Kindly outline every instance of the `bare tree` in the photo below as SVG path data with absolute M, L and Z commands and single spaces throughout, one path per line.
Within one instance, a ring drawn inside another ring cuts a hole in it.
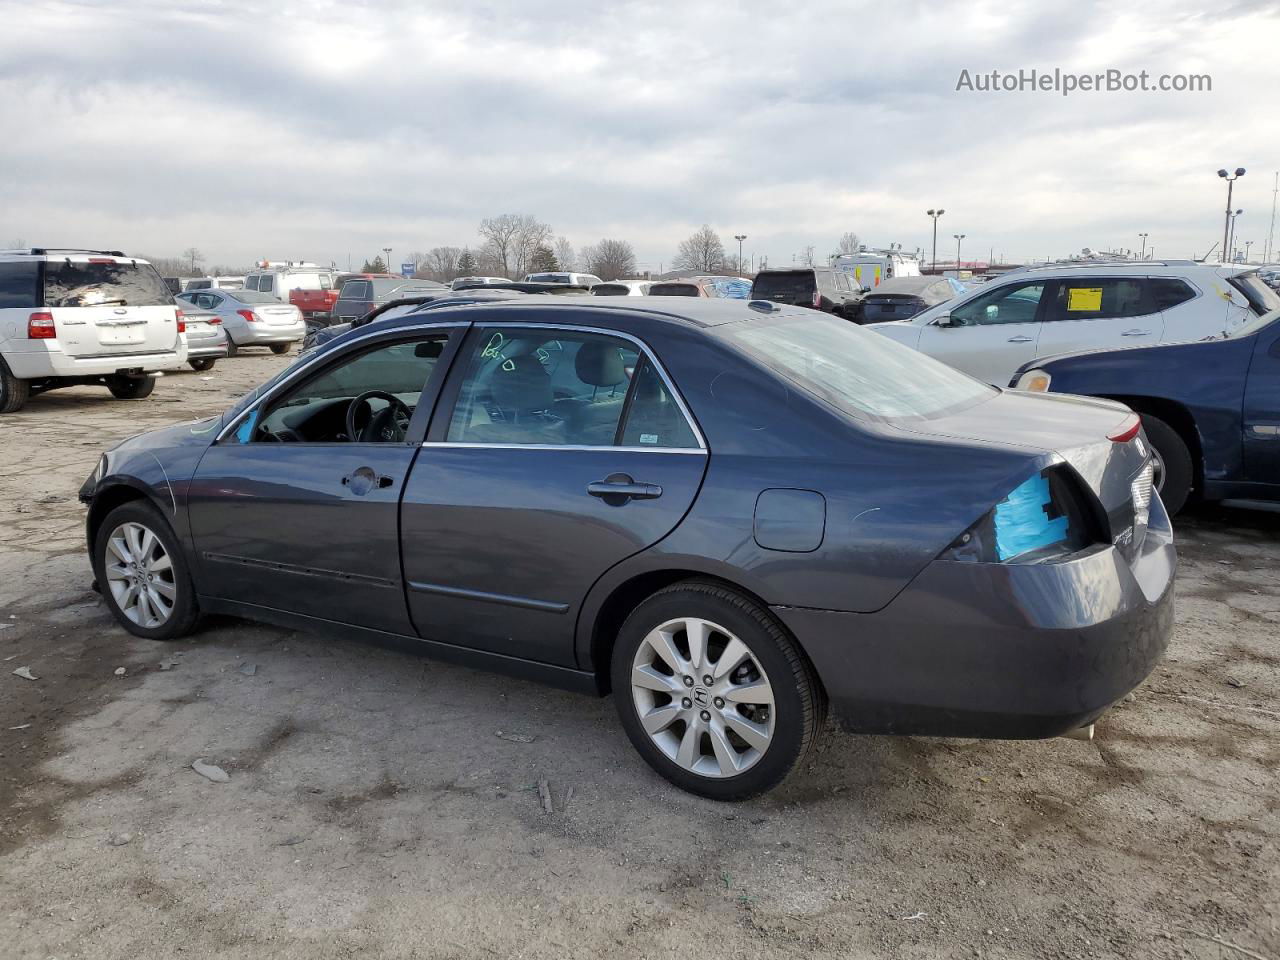
M 682 270 L 693 270 L 708 273 L 717 273 L 724 267 L 725 253 L 722 241 L 709 225 L 704 224 L 699 230 L 679 245 L 679 250 L 672 267 Z
M 536 249 L 547 244 L 552 235 L 552 228 L 530 215 L 504 214 L 497 217 L 484 219 L 480 224 L 479 233 L 483 240 L 482 253 L 487 254 L 500 269 L 503 276 L 520 276 L 525 273 Z
M 183 259 L 189 263 L 190 275 L 195 276 L 197 272 L 197 264 L 202 264 L 205 258 L 201 251 L 197 248 L 193 246 L 183 251 L 182 255 Z
M 461 275 L 459 264 L 463 253 L 463 248 L 448 246 L 434 247 L 425 253 L 410 255 L 416 265 L 415 275 L 424 278 L 436 280 L 440 282 L 448 282 Z
M 631 244 L 625 241 L 613 239 L 603 239 L 590 248 L 592 256 L 584 261 L 587 271 L 605 280 L 615 280 L 634 276 L 636 269 L 636 258 Z
M 576 269 L 577 263 L 573 246 L 566 237 L 561 236 L 555 239 L 553 247 L 554 252 L 561 269 L 567 271 L 572 271 Z
M 15 249 L 13 250 L 30 249 L 24 238 L 19 237 L 10 241 L 7 245 L 6 249 Z
M 859 252 L 860 241 L 858 235 L 853 232 L 846 232 L 839 238 L 838 249 L 838 254 L 854 254 Z

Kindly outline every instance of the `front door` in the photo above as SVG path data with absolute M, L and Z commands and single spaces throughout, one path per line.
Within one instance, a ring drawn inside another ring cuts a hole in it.
M 973 376 L 1000 387 L 1007 387 L 1015 371 L 1024 363 L 1034 358 L 1041 327 L 1041 307 L 1047 281 L 1039 280 L 1028 283 L 1007 283 L 951 309 L 949 325 L 927 324 L 921 332 L 919 350 Z
M 459 358 L 405 492 L 402 511 L 405 577 L 412 620 L 422 637 L 560 666 L 574 666 L 573 637 L 579 607 L 593 583 L 612 566 L 658 541 L 677 525 L 693 502 L 705 469 L 708 453 L 657 366 L 632 340 L 614 334 L 551 329 L 545 326 L 476 327 Z
M 392 333 L 372 344 L 350 348 L 312 374 L 284 385 L 243 417 L 236 428 L 211 446 L 200 462 L 190 488 L 189 513 L 202 590 L 211 596 L 404 635 L 413 635 L 405 605 L 400 564 L 398 516 L 400 498 L 443 373 L 449 329 Z

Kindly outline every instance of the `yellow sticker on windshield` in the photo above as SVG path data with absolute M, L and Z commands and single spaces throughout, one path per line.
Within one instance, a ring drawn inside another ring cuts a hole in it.
M 1103 292 L 1102 288 L 1068 288 L 1067 305 L 1067 312 L 1087 312 L 1100 311 Z

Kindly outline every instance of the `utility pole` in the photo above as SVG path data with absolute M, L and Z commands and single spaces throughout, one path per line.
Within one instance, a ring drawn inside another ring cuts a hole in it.
M 1237 167 L 1234 172 L 1234 176 L 1230 175 L 1225 168 L 1218 171 L 1218 176 L 1228 182 L 1228 190 L 1223 239 L 1222 262 L 1228 262 L 1229 234 L 1232 222 L 1231 203 L 1233 185 L 1235 180 L 1245 175 L 1246 171 L 1244 167 Z
M 1234 232 L 1235 222 L 1238 217 L 1244 210 L 1238 209 L 1232 212 L 1228 209 L 1228 215 L 1229 229 L 1227 242 L 1229 254 L 1226 262 L 1234 262 Z
M 930 209 L 926 211 L 926 215 L 930 216 L 933 220 L 933 234 L 932 257 L 932 263 L 931 272 L 937 274 L 937 219 L 946 212 L 943 208 L 937 209 Z
M 960 260 L 961 241 L 967 236 L 964 234 L 956 234 L 952 236 L 957 242 L 956 271 L 958 276 L 960 269 L 961 258 Z
M 1274 252 L 1273 245 L 1273 241 L 1275 226 L 1277 193 L 1280 193 L 1280 172 L 1275 173 L 1275 184 L 1273 187 L 1273 204 L 1271 216 L 1271 221 L 1263 260 L 1264 264 L 1269 263 Z
M 739 249 L 738 269 L 740 273 L 743 265 L 743 242 L 748 236 L 744 234 L 734 234 L 734 239 L 738 241 Z
M 1144 232 L 1137 235 L 1142 239 L 1142 249 L 1140 255 L 1140 259 L 1146 259 L 1146 243 L 1149 233 Z
M 391 247 L 382 248 L 385 255 L 384 265 L 387 273 L 392 273 L 391 269 L 390 256 L 392 249 Z

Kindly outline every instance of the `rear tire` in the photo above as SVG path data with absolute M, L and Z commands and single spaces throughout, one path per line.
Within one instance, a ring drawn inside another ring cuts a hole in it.
M 193 370 L 201 372 L 209 370 L 213 368 L 217 358 L 196 358 L 187 362 Z
M 0 415 L 15 412 L 24 406 L 29 397 L 30 393 L 28 381 L 13 376 L 4 360 L 0 357 Z
M 93 547 L 93 567 L 104 601 L 114 617 L 129 633 L 142 638 L 165 641 L 178 639 L 191 631 L 199 616 L 195 591 L 184 554 L 168 522 L 156 507 L 147 501 L 135 500 L 126 503 L 109 512 L 96 531 Z
M 228 358 L 236 357 L 239 352 L 239 348 L 228 333 L 227 342 L 227 354 Z
M 716 800 L 737 801 L 768 791 L 779 784 L 800 764 L 819 738 L 825 716 L 825 695 L 807 659 L 766 609 L 728 588 L 704 581 L 684 581 L 659 591 L 640 604 L 625 621 L 614 646 L 611 665 L 613 693 L 621 722 L 636 749 L 652 768 L 681 789 Z
M 1171 516 L 1176 515 L 1185 505 L 1192 491 L 1194 480 L 1194 467 L 1192 457 L 1187 445 L 1178 432 L 1162 420 L 1149 414 L 1141 414 L 1142 423 L 1156 459 L 1157 475 L 1155 485 L 1167 512 Z
M 293 343 L 284 343 L 282 344 L 271 344 L 270 347 L 272 354 L 281 355 L 288 353 Z
M 152 394 L 155 384 L 155 378 L 150 376 L 138 378 L 119 376 L 112 376 L 107 379 L 107 385 L 112 395 L 119 399 L 135 400 L 144 398 Z

